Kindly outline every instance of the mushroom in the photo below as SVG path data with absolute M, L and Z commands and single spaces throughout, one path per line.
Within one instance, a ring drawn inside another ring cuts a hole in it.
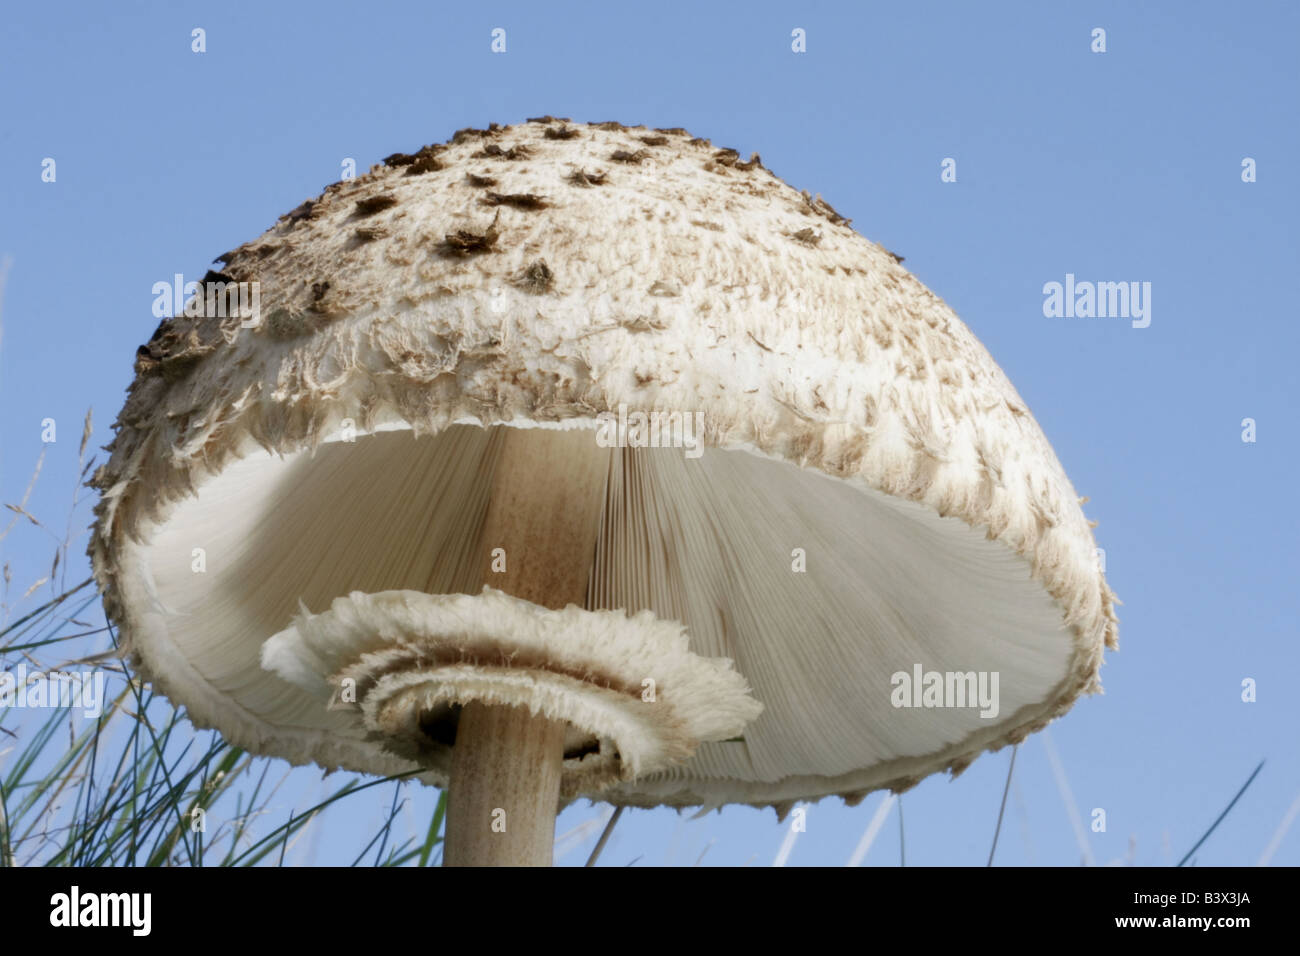
M 1081 502 L 1021 397 L 964 324 L 882 247 L 862 237 L 826 201 L 792 189 L 760 164 L 680 131 L 545 119 L 466 132 L 335 185 L 223 259 L 223 280 L 258 283 L 259 315 L 183 315 L 165 322 L 145 348 L 96 486 L 102 491 L 90 551 L 106 606 L 136 669 L 191 716 L 251 752 L 374 774 L 412 773 L 450 791 L 445 862 L 549 864 L 556 807 L 582 796 L 633 806 L 775 806 L 837 794 L 853 804 L 875 789 L 905 790 L 936 771 L 961 772 L 979 753 L 1022 740 L 1098 688 L 1103 648 L 1116 646 L 1117 620 Z

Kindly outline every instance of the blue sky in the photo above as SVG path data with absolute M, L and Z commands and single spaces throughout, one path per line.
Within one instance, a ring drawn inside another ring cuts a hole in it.
M 10 3 L 0 27 L 0 259 L 10 258 L 0 354 L 0 501 L 18 501 L 40 451 L 43 418 L 59 427 L 27 509 L 62 526 L 77 477 L 77 445 L 86 408 L 95 408 L 95 446 L 107 442 L 137 348 L 154 330 L 152 285 L 180 273 L 197 280 L 216 255 L 249 239 L 339 176 L 349 156 L 361 171 L 387 154 L 447 139 L 456 129 L 544 114 L 682 128 L 750 154 L 796 187 L 821 193 L 865 235 L 891 249 L 975 331 L 1024 397 L 1099 525 L 1111 585 L 1121 598 L 1121 649 L 1103 667 L 1104 696 L 1085 699 L 1049 731 L 1086 828 L 1093 807 L 1107 810 L 1107 832 L 1083 835 L 1092 860 L 1157 864 L 1177 861 L 1265 757 L 1265 770 L 1197 857 L 1198 865 L 1256 863 L 1300 791 L 1300 714 L 1295 482 L 1300 461 L 1297 306 L 1288 292 L 1300 258 L 1298 6 L 1290 3 L 997 3 L 497 4 L 392 3 Z M 908 864 L 982 864 L 987 857 L 1010 753 L 983 756 L 959 779 L 932 778 L 902 798 Z M 772 863 L 786 833 L 770 813 L 735 807 L 694 821 L 667 811 L 631 812 L 619 825 L 604 861 L 685 864 Z M 1083 857 L 1040 733 L 1021 746 L 997 862 L 1074 865 Z M 1070 273 L 1082 280 L 1151 282 L 1151 320 L 1045 318 L 1042 287 Z M 852 810 L 831 799 L 810 809 L 790 865 L 843 864 L 883 796 Z M 0 542 L 20 593 L 47 568 L 53 541 L 27 526 Z M 388 808 L 389 790 L 304 841 L 322 863 Z M 894 807 L 866 863 L 897 865 L 899 827 Z M 1300 864 L 1300 823 L 1272 856 L 1274 864 Z M 560 833 L 603 812 L 583 803 L 561 817 Z M 315 793 L 319 773 L 298 771 L 286 793 Z M 940 182 L 943 158 L 956 159 L 957 182 Z M 489 50 L 494 27 L 506 29 L 507 52 Z M 807 53 L 791 52 L 792 29 L 806 30 Z M 411 791 L 413 826 L 431 799 Z M 206 29 L 206 53 L 191 52 L 193 28 Z M 1096 27 L 1106 29 L 1106 53 L 1089 50 Z M 1257 681 L 1257 702 L 1241 701 L 1243 679 Z M 1257 182 L 1242 182 L 1243 158 L 1256 160 Z M 1256 420 L 1256 442 L 1242 442 L 1242 419 Z M 56 182 L 41 181 L 44 158 L 56 160 Z M 90 513 L 83 504 L 72 527 L 82 535 Z

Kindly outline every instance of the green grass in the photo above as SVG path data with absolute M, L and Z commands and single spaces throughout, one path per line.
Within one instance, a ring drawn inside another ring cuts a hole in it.
M 425 839 L 394 844 L 393 833 L 401 801 L 402 777 L 346 779 L 312 807 L 290 811 L 282 822 L 268 821 L 276 788 L 267 786 L 274 762 L 231 747 L 214 732 L 194 731 L 175 707 L 127 674 L 118 662 L 96 664 L 110 674 L 101 716 L 92 721 L 66 709 L 47 711 L 0 709 L 0 865 L 142 866 L 201 865 L 246 866 L 283 864 L 287 847 L 327 810 L 376 788 L 391 787 L 392 796 L 381 826 L 355 856 L 354 865 L 435 865 L 439 863 L 446 794 L 440 796 Z M 91 581 L 83 581 L 0 629 L 0 658 L 8 669 L 23 661 L 30 671 L 64 670 L 88 659 L 70 660 L 56 656 L 70 638 L 87 639 L 79 615 L 94 612 L 99 597 Z M 115 650 L 115 637 L 107 627 L 99 635 Z

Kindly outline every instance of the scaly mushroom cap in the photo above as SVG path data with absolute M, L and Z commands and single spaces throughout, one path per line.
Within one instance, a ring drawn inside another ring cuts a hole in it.
M 447 144 L 396 156 L 293 210 L 262 237 L 222 257 L 226 267 L 206 282 L 258 282 L 260 317 L 169 319 L 145 347 L 98 486 L 103 493 L 90 549 L 107 608 L 138 668 L 195 720 L 254 752 L 381 774 L 413 768 L 316 695 L 261 666 L 262 643 L 290 626 L 300 605 L 318 613 L 352 592 L 478 593 L 482 526 L 501 426 L 607 429 L 612 416 L 673 412 L 682 446 L 614 448 L 587 608 L 650 612 L 662 622 L 681 622 L 695 656 L 732 659 L 764 709 L 739 738 L 703 743 L 689 760 L 619 783 L 602 798 L 635 805 L 762 804 L 909 786 L 936 770 L 960 771 L 980 752 L 1020 740 L 1097 689 L 1103 646 L 1115 647 L 1117 622 L 1080 501 L 1024 403 L 982 346 L 944 303 L 823 201 L 792 189 L 753 159 L 673 131 L 545 119 L 458 134 Z M 972 706 L 899 707 L 895 676 L 923 672 L 998 674 L 997 716 Z M 646 444 L 635 427 L 623 444 Z

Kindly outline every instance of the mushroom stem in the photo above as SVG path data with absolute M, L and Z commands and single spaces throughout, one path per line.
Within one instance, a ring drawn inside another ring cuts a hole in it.
M 480 538 L 484 553 L 484 582 L 507 593 L 551 609 L 585 603 L 604 504 L 611 452 L 597 444 L 594 431 L 501 428 L 490 503 Z M 566 724 L 520 708 L 470 702 L 461 712 L 451 766 L 444 864 L 452 866 L 551 865 Z
M 473 702 L 462 708 L 452 758 L 444 862 L 445 866 L 550 866 L 552 862 L 555 820 L 558 804 L 566 723 L 533 715 L 526 708 L 489 705 Z

